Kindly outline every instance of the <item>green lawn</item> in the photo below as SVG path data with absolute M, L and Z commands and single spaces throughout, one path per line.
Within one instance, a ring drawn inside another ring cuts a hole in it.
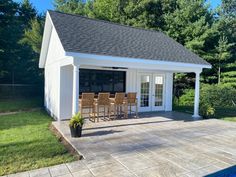
M 215 117 L 216 118 L 229 121 L 235 121 L 236 123 L 236 108 L 216 108 Z M 177 106 L 175 105 L 173 109 L 173 110 L 181 112 L 189 113 L 192 114 L 193 112 L 193 106 Z
M 38 97 L 34 98 L 27 99 L 25 98 L 19 99 L 21 98 L 15 99 L 0 99 L 0 113 L 5 112 L 18 111 L 23 110 L 27 110 L 32 108 L 41 107 L 42 107 L 43 103 L 43 99 Z
M 3 175 L 44 167 L 72 161 L 76 159 L 73 155 L 71 155 L 52 133 L 49 129 L 49 126 L 52 120 L 44 111 L 36 111 L 32 112 L 24 112 L 11 115 L 0 116 L 0 176 Z

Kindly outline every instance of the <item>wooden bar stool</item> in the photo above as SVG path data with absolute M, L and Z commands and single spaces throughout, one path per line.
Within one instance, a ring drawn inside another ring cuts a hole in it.
M 110 98 L 109 100 L 110 94 L 111 93 L 100 93 L 99 92 L 98 97 L 97 101 L 96 101 L 94 106 L 96 107 L 96 113 L 95 113 L 97 118 L 97 122 L 99 122 L 100 113 L 103 113 L 103 117 L 105 120 L 105 117 L 109 117 L 107 118 L 110 119 L 111 107 Z
M 94 122 L 95 120 L 93 113 L 94 113 L 94 95 L 96 94 L 92 93 L 82 93 L 82 97 L 80 103 L 80 112 L 83 117 L 84 114 L 88 114 L 89 115 L 89 119 L 91 119 L 91 116 L 92 114 L 93 116 Z M 89 111 L 85 113 L 83 110 L 87 110 Z
M 128 110 L 130 115 L 133 113 L 135 113 L 137 119 L 138 117 L 138 105 L 136 95 L 138 94 L 135 92 L 129 92 L 127 95 L 127 102 Z M 132 110 L 132 107 L 135 107 L 135 111 Z
M 117 119 L 119 117 L 120 115 L 120 118 L 123 113 L 125 117 L 126 114 L 125 109 L 125 93 L 116 93 L 115 96 L 114 103 L 113 101 L 114 107 L 114 113 Z

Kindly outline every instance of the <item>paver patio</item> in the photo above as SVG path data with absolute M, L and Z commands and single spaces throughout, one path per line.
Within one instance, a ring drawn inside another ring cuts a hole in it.
M 60 175 L 67 176 L 97 176 L 101 177 L 112 176 L 126 177 L 133 176 L 145 177 L 164 176 L 204 176 L 208 175 L 215 176 L 219 176 L 219 172 L 226 173 L 236 173 L 235 164 L 236 166 L 236 123 L 213 119 L 207 120 L 191 121 L 192 119 L 190 115 L 174 112 L 167 113 L 151 113 L 141 114 L 139 119 L 130 119 L 110 121 L 101 121 L 97 123 L 87 122 L 83 129 L 83 137 L 79 138 L 71 138 L 68 126 L 68 121 L 58 122 L 53 123 L 63 136 L 86 158 L 80 161 L 48 168 L 41 170 L 41 174 L 44 173 L 44 176 L 56 176 Z M 221 171 L 232 166 L 232 170 Z M 32 174 L 34 172 L 29 172 L 28 175 Z

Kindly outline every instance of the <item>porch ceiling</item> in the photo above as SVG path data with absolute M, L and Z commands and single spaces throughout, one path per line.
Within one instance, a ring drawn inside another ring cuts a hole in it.
M 179 72 L 201 72 L 203 68 L 208 68 L 211 66 L 204 65 L 192 64 L 176 62 L 153 61 L 151 60 L 142 59 L 126 58 L 114 57 L 85 54 L 75 53 L 66 53 L 67 56 L 69 56 L 73 57 L 73 64 L 79 66 L 84 66 L 105 67 L 118 67 L 132 69 L 156 70 L 162 71 Z

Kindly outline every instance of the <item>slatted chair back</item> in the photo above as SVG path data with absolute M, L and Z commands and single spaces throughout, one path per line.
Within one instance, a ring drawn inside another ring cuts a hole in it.
M 115 104 L 120 105 L 124 103 L 125 95 L 125 93 L 116 93 L 115 96 Z
M 135 92 L 131 92 L 127 94 L 127 101 L 129 104 L 136 103 L 136 97 L 137 93 Z
M 94 98 L 95 94 L 93 93 L 82 93 L 82 97 L 81 102 L 82 107 L 92 107 L 94 102 Z
M 99 93 L 98 96 L 98 100 L 97 101 L 98 105 L 106 106 L 110 105 L 110 101 L 109 96 L 110 98 L 110 93 Z

